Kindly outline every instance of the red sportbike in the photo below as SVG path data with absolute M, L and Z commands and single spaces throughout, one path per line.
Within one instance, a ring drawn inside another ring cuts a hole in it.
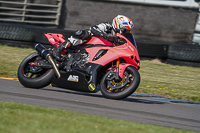
M 68 89 L 87 92 L 96 92 L 101 91 L 104 97 L 112 99 L 122 99 L 127 97 L 136 91 L 139 85 L 140 81 L 140 75 L 138 71 L 140 68 L 140 60 L 139 56 L 133 35 L 129 33 L 122 34 L 117 34 L 116 40 L 121 40 L 113 43 L 102 38 L 98 37 L 93 37 L 88 41 L 80 46 L 75 46 L 66 50 L 62 52 L 61 60 L 57 61 L 52 55 L 53 49 L 63 42 L 64 42 L 63 35 L 60 34 L 50 33 L 45 34 L 45 35 L 53 46 L 53 48 L 46 49 L 42 44 L 36 44 L 35 48 L 37 52 L 31 54 L 24 59 L 21 63 L 18 69 L 18 78 L 21 84 L 26 87 L 33 88 L 41 88 L 46 86 L 50 84 L 53 86 Z

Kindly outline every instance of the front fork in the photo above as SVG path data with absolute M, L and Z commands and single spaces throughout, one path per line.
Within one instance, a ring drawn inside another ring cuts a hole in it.
M 107 70 L 111 70 L 109 76 L 108 74 L 107 80 L 111 80 L 110 81 L 114 79 L 120 81 L 123 77 L 125 69 L 129 66 L 133 66 L 133 65 L 125 63 L 121 63 L 120 65 L 120 59 L 121 58 L 117 59 L 115 67 L 115 69 L 110 68 Z
M 116 76 L 115 74 L 116 80 L 117 80 L 121 79 L 119 77 L 119 69 L 120 59 L 121 58 L 117 59 L 116 66 Z
M 122 80 L 124 73 L 125 69 L 129 66 L 132 66 L 136 68 L 137 67 L 131 64 L 125 63 L 120 63 L 120 59 L 118 59 L 116 63 L 116 76 L 115 74 L 116 79 L 119 79 L 120 81 L 120 77 Z

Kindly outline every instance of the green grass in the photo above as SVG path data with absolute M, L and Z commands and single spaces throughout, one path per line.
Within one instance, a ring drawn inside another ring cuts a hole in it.
M 149 61 L 147 60 L 143 60 L 145 61 L 141 61 L 141 68 L 139 72 L 140 72 L 141 76 L 141 82 L 139 87 L 136 92 L 141 93 L 156 94 L 165 96 L 167 98 L 172 98 L 186 100 L 200 101 L 200 68 L 189 67 L 183 66 L 176 66 L 162 63 L 158 60 Z M 17 70 L 20 63 L 25 57 L 31 53 L 35 52 L 35 50 L 31 49 L 26 49 L 14 47 L 10 47 L 2 45 L 0 45 L 0 75 L 5 75 L 16 76 L 17 74 Z
M 141 68 L 140 72 L 141 76 L 141 82 L 137 92 L 153 94 L 157 94 L 165 96 L 167 98 L 172 98 L 186 100 L 200 101 L 200 68 L 181 66 L 176 66 L 162 63 L 157 60 L 152 60 L 154 61 L 142 61 L 141 64 Z
M 17 74 L 18 67 L 21 62 L 25 57 L 31 53 L 35 52 L 35 50 L 33 49 L 22 48 L 14 47 L 9 47 L 4 45 L 0 45 L 0 58 L 1 56 L 0 61 L 0 75 L 5 75 L 16 76 Z
M 191 131 L 189 131 L 164 127 L 137 123 L 103 117 L 96 115 L 90 115 L 72 112 L 64 110 L 48 108 L 21 104 L 17 104 L 12 102 L 4 102 L 0 101 L 0 132 L 3 133 L 134 133 L 190 133 L 194 133 Z

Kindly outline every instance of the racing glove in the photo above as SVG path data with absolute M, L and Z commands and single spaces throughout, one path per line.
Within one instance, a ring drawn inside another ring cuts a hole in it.
M 108 35 L 104 36 L 104 38 L 113 43 L 116 45 L 121 45 L 127 42 L 126 41 L 126 40 L 117 36 L 114 36 L 110 34 L 106 34 Z

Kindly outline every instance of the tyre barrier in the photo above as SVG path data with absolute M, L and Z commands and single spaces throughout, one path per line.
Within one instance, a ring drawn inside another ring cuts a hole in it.
M 184 61 L 180 60 L 170 59 L 168 58 L 165 62 L 165 63 L 174 65 L 185 66 L 196 67 L 200 67 L 200 62 L 196 62 Z
M 169 45 L 168 54 L 168 60 L 167 58 L 166 63 L 176 65 L 187 66 L 196 67 L 200 67 L 200 45 L 192 44 L 171 44 Z
M 136 41 L 138 48 L 139 55 L 142 57 L 160 58 L 167 58 L 168 49 L 169 45 L 169 43 L 161 42 L 148 41 L 144 40 L 136 40 Z
M 140 57 L 157 58 L 165 59 L 167 63 L 177 65 L 183 65 L 196 67 L 200 67 L 200 45 L 186 44 L 172 44 L 165 42 L 160 42 L 141 40 L 136 40 Z M 65 38 L 67 38 L 71 36 L 75 31 L 56 29 L 45 28 L 37 26 L 25 25 L 16 24 L 8 23 L 0 23 L 0 42 L 1 44 L 5 44 L 11 46 L 25 47 L 29 47 L 33 48 L 36 42 L 37 43 L 41 43 L 47 47 L 51 47 L 47 39 L 44 35 L 46 33 L 58 33 L 63 34 Z
M 0 38 L 3 39 L 13 40 L 24 41 L 34 41 L 36 36 L 36 30 L 41 27 L 36 26 L 26 25 L 17 24 L 7 23 L 0 23 Z
M 34 48 L 35 42 L 25 41 L 14 40 L 0 39 L 0 44 L 1 44 L 14 47 L 27 48 Z
M 63 36 L 67 38 L 70 37 L 74 32 L 75 31 L 65 30 L 57 29 L 38 27 L 40 26 L 25 25 L 12 23 L 11 23 L 0 23 L 0 39 L 5 41 L 6 40 L 12 40 L 26 42 L 33 42 L 38 43 L 49 44 L 48 40 L 47 39 L 44 34 L 47 33 L 59 33 L 65 35 Z
M 200 45 L 184 44 L 170 44 L 168 52 L 168 58 L 177 60 L 186 61 L 200 62 Z

